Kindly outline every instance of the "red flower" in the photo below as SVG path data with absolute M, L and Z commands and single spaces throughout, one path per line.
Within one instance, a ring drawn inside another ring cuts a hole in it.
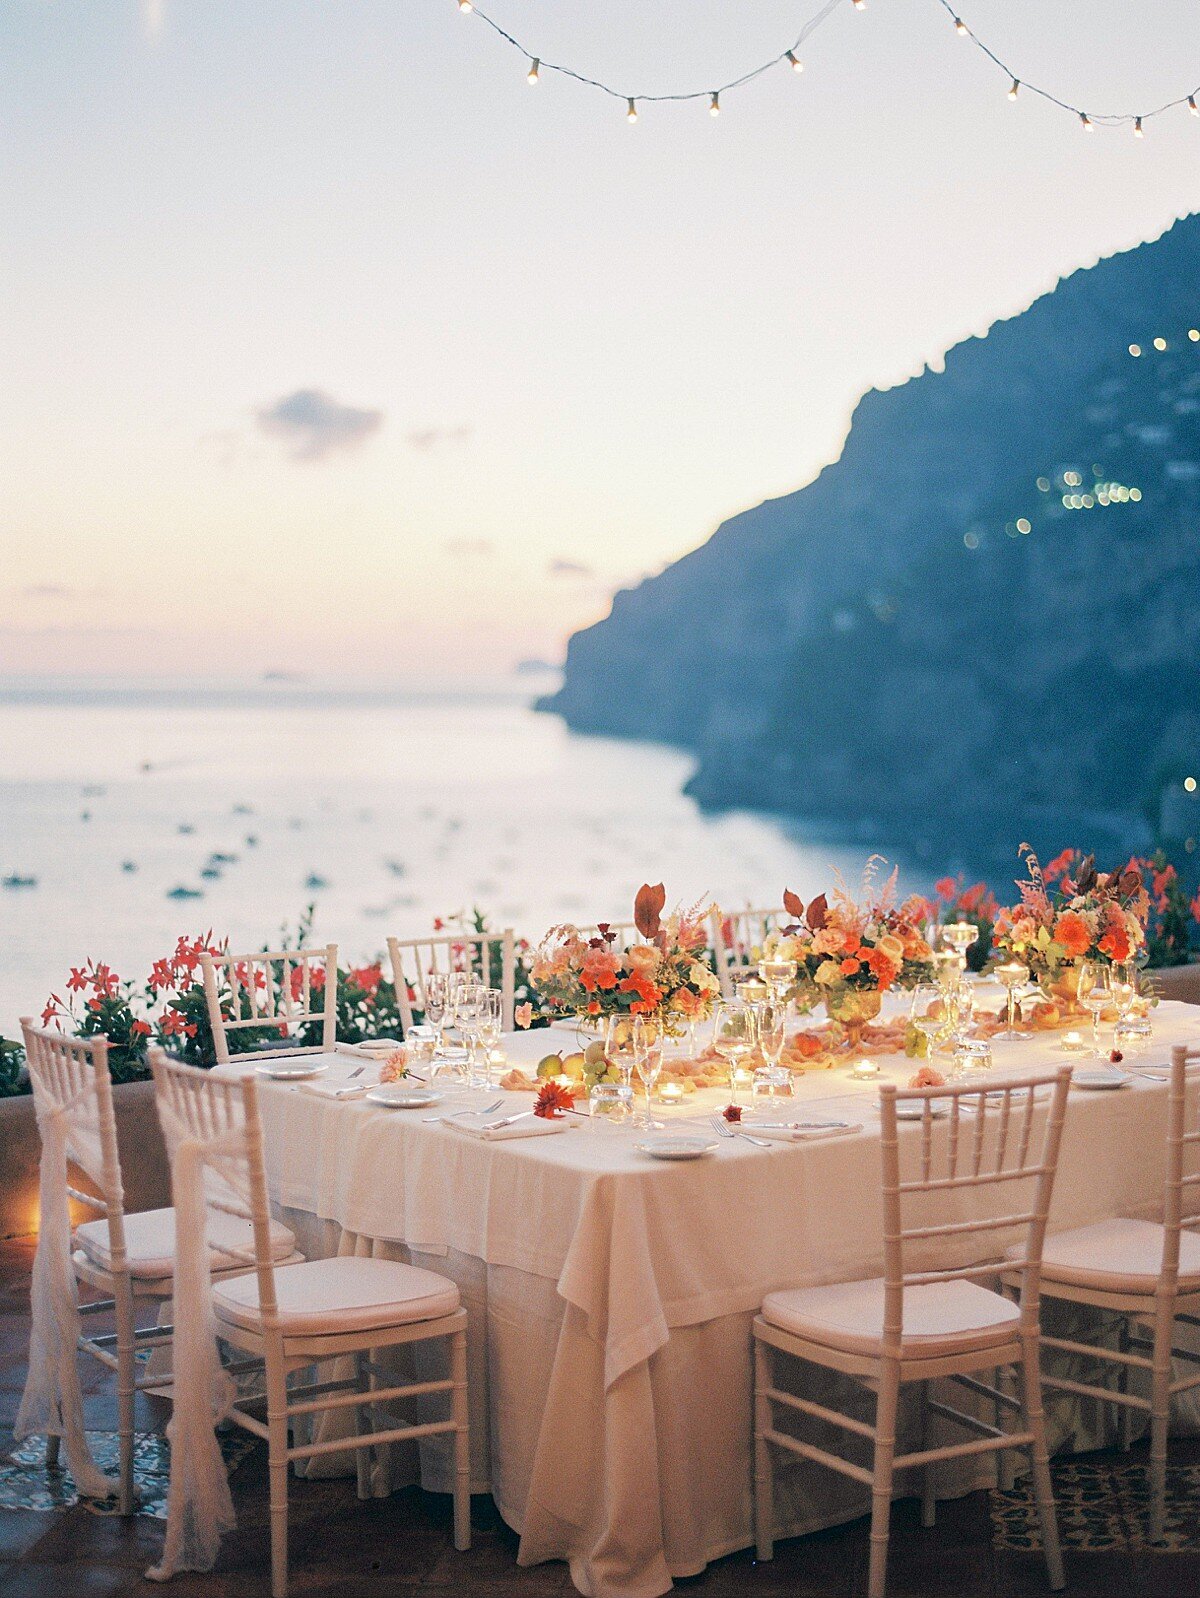
M 560 1118 L 564 1112 L 573 1109 L 574 1100 L 570 1089 L 550 1079 L 540 1089 L 536 1099 L 533 1113 L 542 1118 L 553 1119 Z
M 168 1037 L 182 1035 L 187 1031 L 187 1025 L 184 1015 L 173 1008 L 168 1008 L 164 1013 L 161 1023 L 161 1028 L 164 1035 Z
M 846 957 L 840 963 L 839 968 L 842 974 L 847 976 L 855 974 L 860 968 L 861 963 L 857 958 L 851 957 Z
M 152 1030 L 149 1024 L 145 1021 L 141 1019 L 136 1019 L 131 1026 L 131 1033 L 136 1036 L 150 1036 Z
M 72 967 L 67 984 L 68 990 L 72 992 L 83 992 L 89 985 L 90 979 L 85 970 Z
M 955 878 L 947 876 L 940 879 L 935 883 L 935 892 L 940 899 L 949 902 L 955 898 L 958 888 L 958 884 Z
M 92 980 L 96 995 L 103 997 L 111 997 L 116 995 L 119 989 L 119 978 L 105 963 L 94 966 Z
M 742 1111 L 741 1107 L 735 1104 L 731 1103 L 722 1111 L 723 1118 L 728 1122 L 733 1123 L 737 1123 L 741 1121 L 742 1117 Z
M 51 995 L 42 1013 L 41 1019 L 43 1027 L 48 1027 L 52 1021 L 60 1014 L 61 999 L 56 995 Z
M 173 963 L 165 959 L 154 960 L 148 984 L 156 992 L 174 987 L 176 983 L 176 969 Z

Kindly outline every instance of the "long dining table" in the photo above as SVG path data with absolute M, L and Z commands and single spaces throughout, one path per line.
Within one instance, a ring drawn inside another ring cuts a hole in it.
M 882 1274 L 878 1084 L 854 1078 L 848 1064 L 800 1075 L 787 1117 L 843 1120 L 850 1126 L 757 1147 L 742 1136 L 715 1139 L 712 1153 L 688 1163 L 650 1159 L 633 1130 L 570 1116 L 558 1135 L 488 1140 L 432 1116 L 501 1102 L 514 1112 L 531 1107 L 531 1095 L 448 1085 L 436 1112 L 381 1107 L 364 1096 L 332 1098 L 331 1084 L 353 1090 L 370 1082 L 378 1067 L 339 1052 L 319 1058 L 321 1087 L 259 1078 L 271 1197 L 309 1257 L 365 1253 L 409 1261 L 454 1278 L 469 1314 L 473 1492 L 491 1492 L 502 1517 L 519 1533 L 521 1565 L 563 1558 L 580 1593 L 655 1598 L 717 1558 L 752 1544 L 752 1319 L 768 1291 Z M 1072 1088 L 1050 1224 L 1055 1231 L 1115 1215 L 1156 1216 L 1161 1208 L 1169 1046 L 1200 1038 L 1200 1012 L 1166 1001 L 1155 1010 L 1151 1045 L 1129 1062 L 1129 1082 L 1115 1092 Z M 778 1473 L 776 1535 L 799 1535 L 866 1512 L 870 1493 L 846 1478 L 801 1461 Z M 380 1452 L 371 1465 L 372 1490 L 381 1494 L 416 1480 L 432 1491 L 449 1490 L 449 1459 L 436 1440 Z M 995 1043 L 992 1080 L 1028 1076 L 1087 1059 L 1064 1051 L 1060 1033 L 1046 1033 L 1019 1043 Z M 1112 1435 L 1108 1406 L 1055 1402 L 1050 1408 L 1052 1447 L 1092 1447 Z M 672 1129 L 708 1132 L 729 1091 L 705 1089 L 656 1115 Z M 507 1059 L 528 1069 L 550 1049 L 574 1049 L 575 1031 L 562 1028 L 506 1036 Z M 939 1497 L 991 1484 L 994 1465 L 955 1461 L 936 1478 Z M 831 1390 L 839 1378 L 809 1370 L 792 1379 L 864 1416 L 862 1392 Z M 907 1083 L 915 1062 L 882 1054 L 881 1079 Z M 255 1070 L 244 1056 L 219 1071 Z

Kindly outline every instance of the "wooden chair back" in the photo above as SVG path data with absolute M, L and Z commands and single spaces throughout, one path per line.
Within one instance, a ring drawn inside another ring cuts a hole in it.
M 1181 1229 L 1200 1223 L 1200 1159 L 1196 1152 L 1200 1147 L 1200 1049 L 1177 1045 L 1172 1048 L 1168 1103 L 1166 1169 L 1163 1215 L 1164 1251 L 1158 1286 L 1158 1293 L 1174 1295 L 1178 1284 Z
M 760 949 L 768 933 L 788 923 L 790 918 L 783 908 L 747 908 L 736 911 L 726 911 L 714 906 L 710 914 L 710 939 L 714 952 L 715 966 L 723 998 L 734 998 L 737 979 L 751 966 L 755 950 Z
M 1038 1322 L 1041 1260 L 1072 1071 L 1065 1066 L 1052 1075 L 904 1090 L 889 1082 L 881 1087 L 885 1310 L 883 1353 L 900 1354 L 905 1288 L 939 1283 L 997 1277 L 1004 1232 L 1021 1236 L 1020 1253 L 1005 1259 L 1005 1269 L 1022 1275 L 1021 1331 L 1035 1332 Z M 897 1106 L 917 1103 L 923 1110 L 912 1148 L 899 1149 Z M 913 1269 L 907 1261 L 913 1250 L 927 1254 L 939 1243 L 961 1262 L 945 1268 Z M 949 1106 L 946 1118 L 934 1117 L 935 1102 Z M 1039 1137 L 1036 1124 L 1041 1109 L 1047 1116 Z M 913 1207 L 922 1209 L 917 1224 L 910 1224 Z M 932 1219 L 931 1210 L 950 1212 Z
M 502 995 L 502 1026 L 506 1033 L 514 1029 L 515 937 L 513 929 L 508 928 L 498 932 L 463 931 L 409 939 L 388 938 L 387 944 L 403 1031 L 406 1036 L 413 1023 L 415 1010 L 426 1011 L 426 982 L 430 975 L 470 971 L 489 987 L 498 988 Z
M 217 1062 L 226 1064 L 230 1058 L 229 1033 L 254 1029 L 279 1031 L 280 1045 L 256 1051 L 265 1057 L 330 1051 L 335 1045 L 337 1012 L 337 944 L 322 947 L 240 955 L 203 951 L 201 959 L 207 1005 Z M 294 1029 L 315 1021 L 322 1025 L 321 1043 L 301 1046 L 286 1040 Z M 225 1015 L 224 1002 L 229 1004 L 230 1013 Z M 222 984 L 229 998 L 222 995 Z
M 126 1259 L 123 1190 L 111 1080 L 108 1063 L 109 1041 L 104 1037 L 69 1037 L 55 1030 L 36 1027 L 30 1017 L 20 1019 L 32 1087 L 39 1113 L 60 1112 L 66 1116 L 67 1195 L 79 1204 L 107 1218 L 113 1270 L 120 1271 Z M 69 1180 L 72 1165 L 97 1187 L 97 1194 L 81 1190 Z

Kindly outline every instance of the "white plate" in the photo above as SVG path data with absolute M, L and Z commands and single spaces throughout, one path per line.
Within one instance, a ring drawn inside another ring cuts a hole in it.
M 1125 1073 L 1102 1068 L 1086 1069 L 1082 1071 L 1076 1070 L 1072 1075 L 1072 1085 L 1087 1089 L 1113 1089 L 1122 1088 L 1130 1084 L 1132 1077 Z
M 924 1102 L 908 1101 L 896 1104 L 895 1114 L 898 1120 L 921 1121 L 927 1104 L 932 1119 L 945 1117 L 949 1112 L 947 1104 L 941 1100 L 929 1100 Z
M 264 1062 L 256 1066 L 256 1073 L 277 1080 L 301 1080 L 321 1075 L 329 1069 L 327 1064 L 296 1060 L 290 1061 L 281 1060 Z
M 407 1086 L 402 1082 L 381 1084 L 369 1090 L 365 1096 L 366 1100 L 384 1107 L 400 1109 L 420 1109 L 441 1102 L 442 1094 L 426 1089 Z
M 373 1039 L 363 1041 L 351 1047 L 364 1054 L 388 1054 L 404 1046 L 399 1040 L 385 1039 Z
M 719 1147 L 718 1140 L 680 1134 L 633 1144 L 636 1150 L 653 1158 L 669 1160 L 687 1160 L 700 1158 L 713 1152 Z

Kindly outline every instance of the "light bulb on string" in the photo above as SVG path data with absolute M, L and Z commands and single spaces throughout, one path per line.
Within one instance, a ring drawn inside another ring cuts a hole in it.
M 1089 133 L 1094 132 L 1094 125 L 1086 112 L 1080 112 L 1081 125 L 1084 131 Z
M 1135 118 L 1133 131 L 1134 137 L 1141 139 L 1144 137 L 1143 120 L 1140 115 Z
M 794 72 L 799 73 L 803 72 L 804 68 L 804 64 L 795 54 L 792 50 L 785 51 L 785 57 Z
M 465 14 L 470 13 L 473 9 L 473 0 L 458 0 L 458 9 Z
M 1019 80 L 1014 78 L 1008 94 L 1009 101 L 1016 101 L 1018 97 L 1020 85 Z
M 954 22 L 955 30 L 960 37 L 966 37 L 969 33 L 968 27 L 960 17 L 955 17 Z
M 1196 117 L 1200 117 L 1200 106 L 1198 106 L 1195 94 L 1188 96 L 1187 103 L 1188 108 L 1192 116 Z
M 637 122 L 638 118 L 638 113 L 634 98 L 628 98 L 627 103 L 627 121 L 632 124 Z
M 866 9 L 866 0 L 853 0 L 854 8 L 859 11 L 862 11 Z
M 711 116 L 716 118 L 720 113 L 720 109 L 719 92 L 711 92 L 709 111 Z
M 539 81 L 539 74 L 540 60 L 537 58 L 532 58 L 526 81 L 532 86 L 536 86 Z

